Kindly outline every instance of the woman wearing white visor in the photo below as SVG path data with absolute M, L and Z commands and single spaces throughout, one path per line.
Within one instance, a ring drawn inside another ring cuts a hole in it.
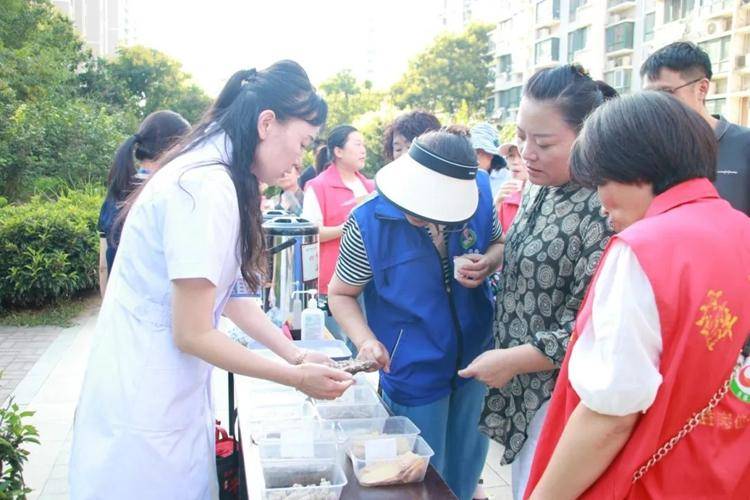
M 422 435 L 435 452 L 432 463 L 460 499 L 470 499 L 484 466 L 489 441 L 473 427 L 479 418 L 486 386 L 478 381 L 458 378 L 457 372 L 491 346 L 492 334 L 493 301 L 486 277 L 499 266 L 502 252 L 499 226 L 486 173 L 478 169 L 475 152 L 467 138 L 444 131 L 428 132 L 413 142 L 408 153 L 382 168 L 375 177 L 378 194 L 355 209 L 345 225 L 340 256 L 329 290 L 329 303 L 336 319 L 359 350 L 359 357 L 375 360 L 380 367 L 383 396 L 395 414 L 409 417 L 421 429 Z M 355 299 L 364 291 L 367 321 Z

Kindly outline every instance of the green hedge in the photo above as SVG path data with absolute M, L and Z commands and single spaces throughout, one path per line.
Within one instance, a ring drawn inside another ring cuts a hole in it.
M 0 208 L 0 309 L 11 307 L 40 307 L 74 295 L 78 292 L 95 287 L 97 282 L 98 260 L 98 238 L 96 226 L 103 197 L 102 191 L 93 188 L 82 191 L 70 191 L 57 195 L 36 195 L 27 203 L 20 205 L 8 205 Z

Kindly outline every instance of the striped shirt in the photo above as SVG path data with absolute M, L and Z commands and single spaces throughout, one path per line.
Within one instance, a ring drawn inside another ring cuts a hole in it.
M 340 252 L 335 271 L 336 275 L 344 282 L 352 286 L 365 286 L 373 277 L 373 272 L 367 254 L 361 233 L 355 218 L 351 215 L 344 225 L 340 248 Z M 451 269 L 452 265 L 445 252 L 439 252 L 447 256 L 441 257 L 444 278 L 446 287 L 450 286 L 452 274 Z M 496 212 L 493 218 L 491 243 L 501 240 L 502 231 Z M 434 240 L 429 230 L 425 226 L 426 233 Z

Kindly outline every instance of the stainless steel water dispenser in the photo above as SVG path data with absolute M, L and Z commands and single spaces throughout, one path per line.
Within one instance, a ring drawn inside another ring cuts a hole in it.
M 293 291 L 317 289 L 319 272 L 319 229 L 317 225 L 303 218 L 290 216 L 277 216 L 263 223 L 268 255 L 268 264 L 266 280 L 262 292 L 263 307 L 271 319 L 279 326 L 287 322 L 291 325 Z M 303 299 L 302 308 L 306 307 L 307 294 L 297 294 Z M 292 329 L 293 336 L 298 338 L 299 334 Z

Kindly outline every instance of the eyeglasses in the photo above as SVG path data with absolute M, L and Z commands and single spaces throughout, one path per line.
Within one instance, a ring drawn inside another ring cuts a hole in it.
M 704 79 L 706 77 L 700 77 L 677 87 L 671 88 L 668 87 L 656 89 L 658 90 L 666 93 L 673 94 L 678 90 L 685 87 L 692 85 Z

